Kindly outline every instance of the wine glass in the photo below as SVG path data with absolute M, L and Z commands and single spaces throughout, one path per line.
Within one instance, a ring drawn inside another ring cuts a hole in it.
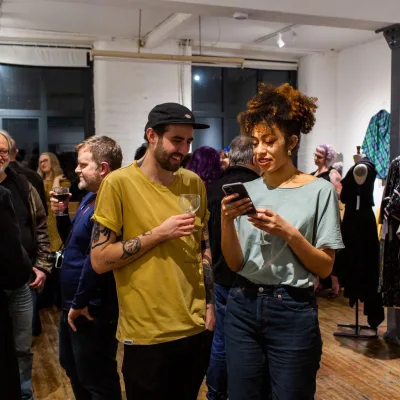
M 259 231 L 258 239 L 257 237 L 253 242 L 255 244 L 263 246 L 264 245 L 268 245 L 272 243 L 265 238 L 268 237 L 269 234 L 266 232 L 260 229 L 256 229 Z M 273 211 L 274 207 L 275 206 L 269 205 L 258 205 L 257 204 L 256 209 L 267 209 Z
M 69 188 L 65 187 L 55 187 L 51 190 L 54 192 L 53 197 L 57 199 L 60 203 L 64 204 L 65 201 L 69 199 Z M 65 211 L 66 208 L 55 212 L 56 217 L 57 216 L 63 216 L 68 215 Z
M 200 207 L 200 201 L 201 203 L 200 195 L 194 194 L 181 194 L 180 197 L 179 203 L 181 208 L 185 213 L 194 215 Z M 193 232 L 197 232 L 196 228 L 195 230 L 194 228 Z

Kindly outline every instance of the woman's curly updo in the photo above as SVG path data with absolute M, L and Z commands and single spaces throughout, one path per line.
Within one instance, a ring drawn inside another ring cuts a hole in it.
M 287 83 L 278 87 L 274 86 L 270 84 L 260 83 L 257 94 L 248 102 L 247 109 L 238 115 L 238 121 L 241 127 L 242 134 L 248 136 L 252 136 L 254 128 L 259 125 L 263 125 L 268 129 L 278 128 L 285 134 L 286 144 L 289 145 L 290 136 L 296 135 L 299 139 L 295 150 L 299 145 L 301 133 L 306 134 L 311 131 L 315 123 L 315 114 L 317 107 L 317 98 L 307 96 L 295 89 Z

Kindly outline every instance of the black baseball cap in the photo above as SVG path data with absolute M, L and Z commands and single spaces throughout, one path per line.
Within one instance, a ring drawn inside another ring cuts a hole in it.
M 194 129 L 207 129 L 211 127 L 206 124 L 196 123 L 194 113 L 186 107 L 180 104 L 176 103 L 164 103 L 156 106 L 151 110 L 148 116 L 148 121 L 145 127 L 145 132 L 150 128 L 152 128 L 158 125 L 177 124 L 192 124 Z

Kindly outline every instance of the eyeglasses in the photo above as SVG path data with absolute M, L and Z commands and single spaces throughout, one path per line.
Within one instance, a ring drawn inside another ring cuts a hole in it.
M 7 149 L 8 150 L 4 149 L 0 149 L 0 154 L 2 157 L 6 157 L 9 153 L 9 150 Z
M 325 157 L 318 154 L 314 153 L 314 157 L 315 157 L 320 160 L 321 160 Z

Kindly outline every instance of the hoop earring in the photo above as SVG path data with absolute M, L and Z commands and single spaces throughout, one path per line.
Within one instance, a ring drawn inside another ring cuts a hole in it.
M 291 157 L 292 156 L 292 152 L 289 148 L 288 152 L 288 156 Z

